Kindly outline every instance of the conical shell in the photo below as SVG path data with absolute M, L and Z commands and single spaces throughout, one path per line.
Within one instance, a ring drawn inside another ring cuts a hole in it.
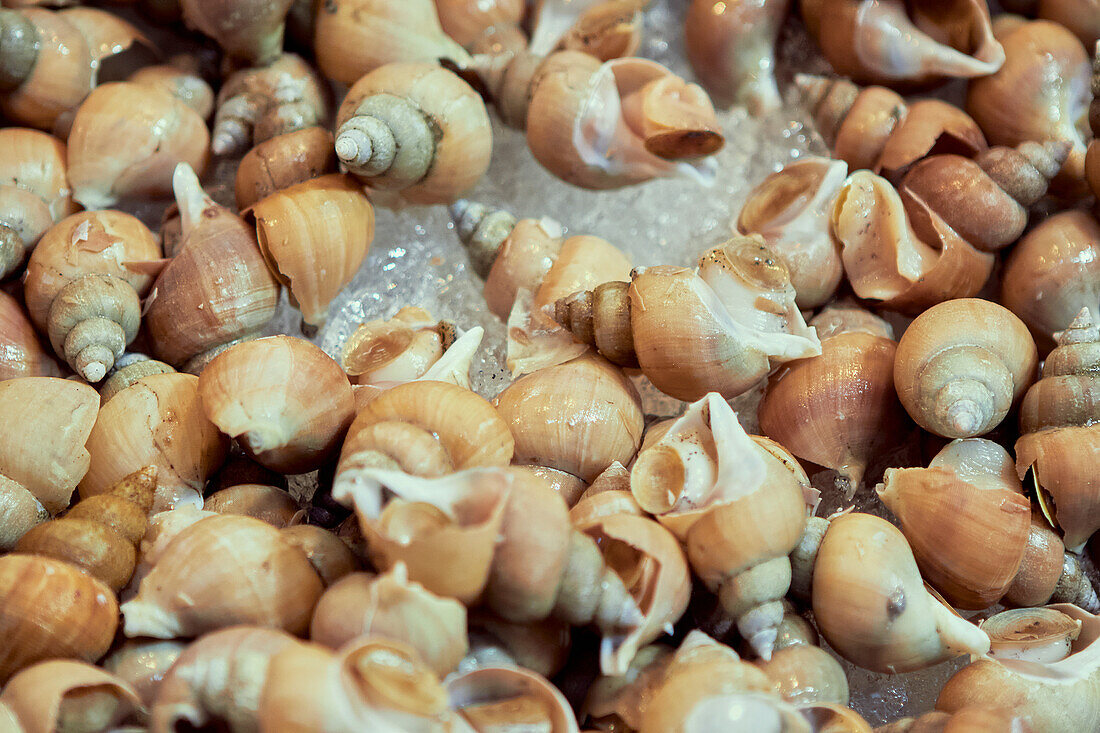
M 287 285 L 306 322 L 317 325 L 323 323 L 330 303 L 356 273 L 366 256 L 374 235 L 374 212 L 370 202 L 348 176 L 330 174 L 276 192 L 253 205 L 251 212 L 256 221 L 256 231 L 260 248 L 272 271 L 283 284 Z
M 292 633 L 305 633 L 315 604 L 323 591 L 322 582 L 304 555 L 281 537 L 278 530 L 259 520 L 243 516 L 220 515 L 203 519 L 180 532 L 160 554 L 149 574 L 142 580 L 136 597 L 122 605 L 125 635 L 164 638 L 191 636 L 237 624 L 252 624 L 284 629 Z
M 1041 378 L 1026 392 L 1020 411 L 1021 432 L 1032 432 L 1049 427 L 1090 424 L 1100 418 L 1100 331 L 1090 310 L 1086 308 L 1081 311 L 1067 329 L 1055 334 L 1058 346 L 1045 358 Z
M 989 637 L 978 628 L 960 617 L 925 590 L 915 561 L 903 534 L 885 520 L 867 514 L 853 513 L 833 519 L 818 552 L 813 574 L 813 609 L 818 628 L 830 645 L 851 662 L 874 671 L 896 673 L 920 669 L 963 654 L 984 654 L 989 648 Z
M 849 332 L 822 339 L 822 355 L 787 364 L 771 378 L 758 412 L 761 430 L 799 457 L 837 471 L 850 496 L 858 487 L 869 461 L 884 449 L 900 442 L 909 426 L 894 390 L 893 373 L 896 343 L 889 339 L 860 332 Z

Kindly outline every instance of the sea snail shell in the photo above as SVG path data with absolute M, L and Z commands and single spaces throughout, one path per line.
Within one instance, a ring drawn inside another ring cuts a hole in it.
M 14 712 L 26 733 L 43 733 L 62 730 L 75 730 L 96 731 L 113 729 L 141 708 L 141 701 L 135 691 L 121 679 L 99 667 L 79 661 L 58 659 L 41 662 L 23 670 L 7 682 L 0 697 L 0 705 L 6 705 Z
M 984 654 L 990 647 L 989 637 L 980 629 L 963 619 L 925 590 L 915 561 L 903 534 L 889 522 L 872 515 L 853 513 L 840 516 L 831 521 L 817 552 L 812 574 L 812 597 L 814 614 L 820 632 L 830 645 L 849 661 L 874 671 L 896 673 L 920 669 L 963 654 Z
M 655 177 L 698 173 L 696 167 L 704 162 L 700 160 L 718 151 L 725 144 L 710 99 L 700 87 L 684 81 L 656 62 L 636 58 L 616 59 L 603 63 L 581 52 L 565 51 L 556 53 L 541 64 L 529 92 L 526 133 L 528 144 L 535 158 L 553 174 L 570 183 L 587 189 L 609 189 L 639 183 Z
M 780 363 L 821 353 L 815 332 L 804 324 L 785 265 L 759 237 L 736 237 L 729 242 L 704 253 L 696 270 L 664 266 L 634 269 L 631 284 L 612 282 L 556 302 L 554 317 L 579 339 L 591 344 L 612 362 L 628 367 L 637 364 L 658 389 L 678 399 L 695 400 L 712 391 L 729 399 L 749 389 Z
M 988 9 L 984 0 L 953 0 L 932 4 L 902 0 L 889 0 L 868 3 L 861 0 L 830 2 L 823 0 L 802 0 L 801 9 L 808 29 L 837 73 L 863 83 L 914 85 L 928 84 L 944 78 L 973 78 L 995 73 L 1005 61 L 1005 51 L 994 37 Z
M 181 0 L 180 4 L 184 21 L 188 27 L 196 29 L 213 38 L 222 48 L 227 55 L 257 65 L 266 65 L 272 62 L 282 49 L 285 18 L 294 0 L 253 0 L 243 3 L 238 0 Z
M 401 63 L 382 66 L 367 74 L 351 88 L 338 113 L 335 149 L 340 162 L 355 176 L 372 188 L 401 191 L 407 201 L 420 204 L 448 203 L 475 185 L 488 168 L 492 145 L 491 125 L 482 100 L 471 87 L 454 73 L 433 64 L 421 63 Z
M 769 660 L 783 613 L 781 602 L 789 587 L 792 569 L 787 557 L 799 541 L 807 518 L 803 492 L 809 481 L 798 465 L 780 446 L 764 438 L 753 439 L 744 432 L 730 406 L 713 392 L 689 407 L 660 440 L 640 453 L 631 472 L 630 489 L 641 508 L 650 511 L 686 543 L 688 557 L 694 571 L 718 597 L 725 611 L 736 620 L 739 630 L 759 656 Z
M 1023 434 L 1016 444 L 1018 474 L 1023 479 L 1031 469 L 1041 507 L 1050 522 L 1062 530 L 1066 546 L 1076 553 L 1100 525 L 1100 504 L 1095 499 L 1096 469 L 1100 460 L 1100 428 L 1097 424 L 1096 369 L 1100 336 L 1095 320 L 1088 309 L 1084 309 L 1066 330 L 1057 334 L 1058 347 L 1050 353 L 1044 365 L 1042 378 L 1030 388 L 1021 405 L 1020 427 Z
M 1005 308 L 987 301 L 975 299 L 959 299 L 941 303 L 922 313 L 908 328 L 899 343 L 895 361 L 894 380 L 899 399 L 915 422 L 930 432 L 949 438 L 973 437 L 987 433 L 999 424 L 1033 381 L 1038 361 L 1035 344 L 1023 323 Z

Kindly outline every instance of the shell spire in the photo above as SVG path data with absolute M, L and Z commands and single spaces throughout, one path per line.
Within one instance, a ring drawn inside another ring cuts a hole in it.
M 470 259 L 476 273 L 483 278 L 487 276 L 503 243 L 511 233 L 518 220 L 509 212 L 503 209 L 464 199 L 459 199 L 450 206 L 450 211 L 457 235 L 469 254 Z
M 817 129 L 830 147 L 834 144 L 841 125 L 855 104 L 862 88 L 847 79 L 837 79 L 816 75 L 799 73 L 794 76 L 795 84 L 801 95 L 804 104 L 815 123 Z
M 1027 141 L 1015 147 L 994 146 L 980 153 L 975 157 L 975 161 L 1003 190 L 1024 207 L 1033 206 L 1046 192 L 1051 182 L 1064 165 L 1072 148 L 1072 142 L 1065 140 L 1055 140 L 1043 142 Z

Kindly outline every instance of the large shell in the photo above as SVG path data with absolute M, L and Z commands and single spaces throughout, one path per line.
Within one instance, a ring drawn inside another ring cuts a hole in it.
M 72 658 L 92 662 L 100 658 L 109 648 L 118 625 L 118 605 L 114 595 L 107 586 L 69 564 L 48 558 L 10 553 L 0 558 L 0 632 L 8 641 L 0 650 L 0 680 L 6 682 L 14 673 L 39 661 L 54 658 Z
M 300 634 L 306 631 L 314 607 L 323 590 L 322 582 L 303 553 L 282 538 L 278 530 L 259 520 L 243 516 L 219 515 L 201 520 L 181 531 L 160 553 L 148 575 L 142 580 L 136 597 L 122 605 L 125 635 L 164 638 L 191 636 L 237 624 L 252 624 L 275 627 Z
M 264 466 L 283 473 L 306 473 L 319 467 L 334 453 L 353 417 L 353 401 L 350 383 L 340 366 L 319 348 L 305 340 L 287 336 L 276 336 L 242 342 L 219 354 L 202 371 L 198 386 L 205 413 L 221 431 L 237 439 L 249 454 Z
M 540 370 L 522 377 L 498 395 L 494 403 L 515 437 L 515 460 L 520 463 L 544 466 L 564 471 L 590 482 L 613 462 L 629 463 L 640 445 L 644 421 L 640 399 L 635 388 L 619 369 L 594 353 L 561 365 Z M 577 415 L 585 415 L 583 425 L 578 424 Z
M 1081 623 L 1081 632 L 1071 646 L 1070 655 L 1060 661 L 1045 663 L 1017 660 L 980 659 L 956 673 L 942 688 L 936 704 L 936 709 L 953 713 L 969 706 L 984 706 L 1010 709 L 1025 724 L 1036 730 L 1063 733 L 1095 729 L 1100 723 L 1100 646 L 1096 641 L 1100 633 L 1100 619 L 1068 603 L 1048 607 Z
M 251 212 L 256 221 L 256 231 L 261 251 L 277 278 L 287 285 L 306 322 L 317 325 L 324 322 L 328 305 L 356 273 L 366 256 L 374 235 L 374 212 L 370 202 L 347 175 L 329 175 L 304 182 L 276 192 L 253 205 Z
M 492 132 L 488 115 L 481 97 L 456 74 L 440 67 L 434 61 L 430 63 L 391 63 L 374 70 L 359 79 L 349 90 L 337 114 L 336 150 L 347 168 L 367 186 L 383 191 L 400 191 L 400 199 L 413 204 L 434 204 L 451 202 L 474 186 L 488 169 L 492 148 Z M 345 155 L 344 143 L 353 139 L 358 141 L 350 158 Z M 384 159 L 383 142 L 391 148 Z
M 959 299 L 941 303 L 924 312 L 908 328 L 899 343 L 895 360 L 894 381 L 900 401 L 915 422 L 931 432 L 950 438 L 962 438 L 982 435 L 997 426 L 1034 380 L 1038 359 L 1034 343 L 1024 324 L 1009 311 L 993 302 L 975 299 Z
M 908 424 L 893 388 L 894 357 L 898 345 L 890 339 L 862 332 L 846 332 L 822 339 L 822 355 L 786 364 L 771 378 L 758 412 L 761 430 L 799 457 L 836 470 L 850 497 L 858 487 L 868 463 L 885 448 L 899 442 Z
M 368 73 L 386 64 L 396 62 L 435 62 L 443 57 L 463 67 L 470 57 L 460 46 L 443 32 L 432 0 L 411 0 L 397 4 L 384 0 L 340 0 L 326 5 L 319 5 L 316 16 L 314 43 L 319 68 L 329 79 L 351 85 Z
M 238 0 L 181 0 L 180 4 L 185 24 L 211 37 L 220 45 L 227 55 L 257 65 L 266 65 L 282 50 L 285 18 L 294 0 L 253 0 L 243 3 Z
M 1035 21 L 1022 24 L 1000 36 L 1006 55 L 1004 66 L 994 75 L 972 81 L 968 93 L 966 109 L 980 125 L 991 143 L 999 145 L 1017 145 L 1026 141 L 1070 140 L 1073 147 L 1063 169 L 1063 176 L 1069 189 L 1078 194 L 1084 194 L 1083 170 L 1087 139 L 1087 114 L 1091 71 L 1088 54 L 1078 39 L 1060 25 L 1046 21 Z M 1051 84 L 1049 79 L 1059 79 L 1058 83 Z
M 526 139 L 533 154 L 551 173 L 574 185 L 591 189 L 616 188 L 663 176 L 697 172 L 688 161 L 714 154 L 724 144 L 711 103 L 704 90 L 679 78 L 658 63 L 638 58 L 616 59 L 603 63 L 580 52 L 564 51 L 551 56 L 542 66 L 531 88 Z
M 833 519 L 818 552 L 813 574 L 813 611 L 819 630 L 832 647 L 852 663 L 878 672 L 895 673 L 920 669 L 963 654 L 982 654 L 989 650 L 989 638 L 984 632 L 960 617 L 925 590 L 915 561 L 903 534 L 887 521 L 867 514 L 853 513 Z
M 134 690 L 121 679 L 99 668 L 86 663 L 68 660 L 53 660 L 39 663 L 22 671 L 7 682 L 0 697 L 0 703 L 9 706 L 19 719 L 24 733 L 50 733 L 61 730 L 104 730 L 115 727 L 140 708 L 141 702 Z
M 936 235 L 931 243 L 923 240 L 916 227 L 919 222 L 906 212 L 900 195 L 888 181 L 868 171 L 858 171 L 849 176 L 836 199 L 831 217 L 832 232 L 840 242 L 845 271 L 857 296 L 878 301 L 888 309 L 918 312 L 942 301 L 976 295 L 990 275 L 994 261 L 992 254 L 980 252 L 964 240 L 935 213 L 919 203 L 913 210 L 918 214 L 923 213 L 922 233 Z
M 1018 476 L 1022 479 L 1031 471 L 1040 493 L 1039 500 L 1046 508 L 1047 517 L 1062 531 L 1066 548 L 1079 553 L 1089 538 L 1100 526 L 1100 503 L 1096 499 L 1100 482 L 1096 467 L 1100 465 L 1100 423 L 1086 425 L 1049 428 L 1020 436 L 1015 446 Z
M 181 164 L 174 175 L 174 184 L 183 227 L 183 239 L 175 255 L 156 280 L 153 293 L 146 302 L 144 322 L 151 336 L 157 357 L 178 367 L 214 347 L 228 343 L 261 329 L 273 317 L 278 296 L 278 285 L 264 261 L 252 231 L 242 220 L 207 197 L 193 171 Z
M 997 71 L 1005 61 L 1005 51 L 994 37 L 988 9 L 984 0 L 951 0 L 931 4 L 906 0 L 886 0 L 868 5 L 858 0 L 831 2 L 824 0 L 802 0 L 801 7 L 807 26 L 836 72 L 860 82 L 909 85 L 930 83 L 945 78 L 968 78 L 985 76 Z
M 685 20 L 686 47 L 688 59 L 703 85 L 720 104 L 743 104 L 755 115 L 778 108 L 780 99 L 774 73 L 776 40 L 790 4 L 789 0 L 781 0 L 718 2 L 714 0 L 695 0 L 691 5 Z
M 85 446 L 95 423 L 99 399 L 93 388 L 79 382 L 48 377 L 27 377 L 0 382 L 0 423 L 20 428 L 0 431 L 0 474 L 22 485 L 52 514 L 68 506 L 73 490 L 89 470 L 90 456 Z
M 749 195 L 736 221 L 737 230 L 743 234 L 759 234 L 783 261 L 789 272 L 798 307 L 804 309 L 820 306 L 832 297 L 843 276 L 843 267 L 838 249 L 831 236 L 829 218 L 833 200 L 841 188 L 847 174 L 845 162 L 823 158 L 809 157 L 788 164 L 780 171 L 769 175 Z
M 983 609 L 999 601 L 1013 582 L 1023 560 L 1031 523 L 1031 508 L 1015 472 L 1014 460 L 998 444 L 982 439 L 968 439 L 952 442 L 932 460 L 928 468 L 888 469 L 878 495 L 898 518 L 923 576 L 954 605 L 966 609 Z
M 210 137 L 205 122 L 195 111 L 167 92 L 145 85 L 122 82 L 102 85 L 89 95 L 77 111 L 68 140 L 69 175 L 73 188 L 73 198 L 88 208 L 106 208 L 127 197 L 169 194 L 172 190 L 172 176 L 177 163 L 184 162 L 200 172 L 206 164 Z
M 1083 307 L 1092 309 L 1095 316 L 1100 293 L 1100 225 L 1087 211 L 1071 210 L 1056 214 L 1040 223 L 1025 236 L 1008 256 L 1001 281 L 1001 302 L 1027 324 L 1043 353 L 1054 346 L 1053 334 L 1065 328 Z
M 188 374 L 170 373 L 145 377 L 117 394 L 101 407 L 87 444 L 91 457 L 89 469 L 79 484 L 81 495 L 86 497 L 106 492 L 125 476 L 148 465 L 155 465 L 158 470 L 157 489 L 153 511 L 160 511 L 181 504 L 198 504 L 207 478 L 223 463 L 229 442 L 203 414 L 198 389 L 198 378 Z

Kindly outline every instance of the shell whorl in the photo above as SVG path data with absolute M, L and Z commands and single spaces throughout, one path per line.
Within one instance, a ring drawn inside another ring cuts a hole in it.
M 0 90 L 10 90 L 19 86 L 30 74 L 37 60 L 39 37 L 37 29 L 22 13 L 14 10 L 0 10 Z
M 600 354 L 619 367 L 638 367 L 630 319 L 629 282 L 611 281 L 598 286 L 593 290 L 579 292 L 558 300 L 554 305 L 553 319 L 573 335 L 578 341 L 595 347 Z
M 941 351 L 935 358 L 935 369 L 925 369 L 918 382 L 918 391 L 932 396 L 928 417 L 945 438 L 962 438 L 984 434 L 997 425 L 1007 412 L 1013 391 L 1012 376 L 995 355 L 980 346 L 962 345 Z M 981 365 L 979 374 L 974 365 Z
M 835 143 L 838 131 L 855 103 L 861 91 L 860 87 L 847 79 L 835 79 L 809 74 L 795 74 L 795 83 L 801 94 L 805 107 L 810 113 L 819 132 L 830 147 Z
M 1023 432 L 1031 432 L 1048 427 L 1088 425 L 1100 419 L 1100 327 L 1087 306 L 1081 310 L 1066 330 L 1055 333 L 1056 347 L 1048 356 L 1043 365 L 1042 378 L 1030 388 L 1021 405 L 1020 421 Z
M 85 275 L 62 288 L 52 302 L 47 319 L 47 330 L 55 351 L 65 359 L 76 372 L 90 382 L 97 382 L 104 378 L 124 349 L 136 336 L 140 324 L 141 308 L 137 294 L 129 284 L 119 278 L 106 275 Z
M 517 221 L 516 217 L 506 210 L 463 199 L 459 199 L 450 206 L 450 214 L 460 241 L 467 250 L 474 270 L 480 277 L 485 278 L 491 269 L 500 248 L 512 231 Z
M 383 93 L 366 97 L 358 106 L 355 114 L 338 129 L 335 141 L 335 151 L 341 163 L 352 173 L 360 177 L 369 178 L 386 174 L 393 184 L 407 186 L 422 180 L 429 173 L 435 154 L 435 141 L 437 137 L 435 126 L 419 107 L 403 97 Z
M 119 392 L 145 377 L 159 374 L 170 373 L 176 371 L 171 366 L 163 362 L 140 355 L 132 354 L 124 354 L 120 359 L 116 360 L 115 368 L 103 382 L 100 388 L 100 397 L 104 404 Z
M 1065 140 L 1041 142 L 1029 141 L 1013 148 L 999 146 L 990 148 L 975 157 L 975 161 L 998 186 L 1024 207 L 1031 207 L 1046 193 L 1051 181 L 1061 169 L 1072 148 L 1072 143 Z

